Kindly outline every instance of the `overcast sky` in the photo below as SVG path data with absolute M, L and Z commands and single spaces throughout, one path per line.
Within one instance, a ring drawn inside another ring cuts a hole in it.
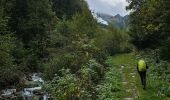
M 107 14 L 114 15 L 119 14 L 123 16 L 129 13 L 127 12 L 129 11 L 126 11 L 125 7 L 129 4 L 125 1 L 127 0 L 87 0 L 88 4 L 90 8 L 93 12 L 98 12 Z

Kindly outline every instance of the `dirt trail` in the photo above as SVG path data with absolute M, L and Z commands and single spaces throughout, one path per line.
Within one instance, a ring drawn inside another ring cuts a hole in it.
M 127 65 L 123 65 L 121 66 L 122 76 L 122 83 L 124 90 L 125 95 L 124 96 L 124 100 L 136 100 L 138 98 L 139 94 L 138 89 L 137 91 L 137 87 L 135 83 L 136 82 L 137 74 L 135 69 Z

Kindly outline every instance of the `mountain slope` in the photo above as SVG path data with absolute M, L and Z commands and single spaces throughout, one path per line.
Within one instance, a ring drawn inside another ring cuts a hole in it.
M 117 27 L 121 29 L 126 28 L 127 28 L 128 24 L 129 15 L 128 17 L 128 15 L 124 16 L 124 17 L 118 14 L 114 16 L 106 14 L 101 13 L 97 13 L 97 16 L 101 18 L 109 23 L 111 23 Z

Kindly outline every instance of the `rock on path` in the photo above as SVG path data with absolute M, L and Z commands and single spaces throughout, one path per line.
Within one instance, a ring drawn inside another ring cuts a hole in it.
M 125 98 L 122 100 L 135 100 L 132 98 Z

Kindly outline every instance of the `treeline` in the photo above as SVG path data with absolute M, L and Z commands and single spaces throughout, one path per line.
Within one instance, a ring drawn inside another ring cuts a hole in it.
M 20 77 L 18 76 L 23 76 L 20 74 L 25 74 L 31 72 L 35 72 L 43 70 L 43 66 L 42 68 L 44 62 L 48 61 L 49 56 L 49 52 L 47 50 L 50 38 L 50 35 L 54 29 L 58 21 L 62 19 L 67 19 L 72 17 L 69 16 L 73 16 L 75 13 L 83 11 L 79 7 L 83 7 L 84 3 L 82 1 L 82 3 L 78 0 L 63 0 L 61 3 L 61 0 L 35 0 L 1 0 L 0 3 L 0 36 L 1 40 L 0 47 L 0 54 L 1 58 L 0 63 L 1 63 L 0 70 L 1 68 L 0 75 L 0 81 L 1 87 L 5 87 L 2 85 L 13 85 L 14 83 L 18 83 Z M 60 9 L 64 6 L 61 4 L 65 4 L 65 5 L 64 9 Z M 58 9 L 54 8 L 58 6 Z
M 130 15 L 131 24 L 130 33 L 131 38 L 132 36 L 131 42 L 139 49 L 144 49 L 148 48 L 155 49 L 160 49 L 160 53 L 162 58 L 168 60 L 170 60 L 169 49 L 170 51 L 170 45 L 169 47 L 170 39 L 170 33 L 169 35 L 170 29 L 169 27 L 170 23 L 170 5 L 169 7 L 170 1 L 166 0 L 129 0 L 130 4 L 127 8 L 128 9 L 132 10 L 132 12 Z
M 0 58 L 0 88 L 5 88 L 8 86 L 20 87 L 24 85 L 22 82 L 23 77 L 29 73 L 38 72 L 43 73 L 44 79 L 49 82 L 45 84 L 44 89 L 48 92 L 53 95 L 54 98 L 59 100 L 69 98 L 90 98 L 97 98 L 97 93 L 95 88 L 102 78 L 106 69 L 107 65 L 105 62 L 107 56 L 116 54 L 117 53 L 128 52 L 132 49 L 128 45 L 129 36 L 123 31 L 117 29 L 110 25 L 104 28 L 97 23 L 96 19 L 94 19 L 85 1 L 81 0 L 1 0 L 0 3 Z
M 169 64 L 170 60 L 170 52 L 169 54 L 170 48 L 170 18 L 170 1 L 168 0 L 129 0 L 130 5 L 126 8 L 132 10 L 132 11 L 130 15 L 130 31 L 129 33 L 131 37 L 131 42 L 135 45 L 138 50 L 142 50 L 142 53 L 139 54 L 139 58 L 145 58 L 148 63 L 150 67 L 148 76 L 150 76 L 150 79 L 151 89 L 156 90 L 158 91 L 158 95 L 165 95 L 169 97 L 170 95 L 170 83 L 169 85 L 170 79 L 170 68 Z

